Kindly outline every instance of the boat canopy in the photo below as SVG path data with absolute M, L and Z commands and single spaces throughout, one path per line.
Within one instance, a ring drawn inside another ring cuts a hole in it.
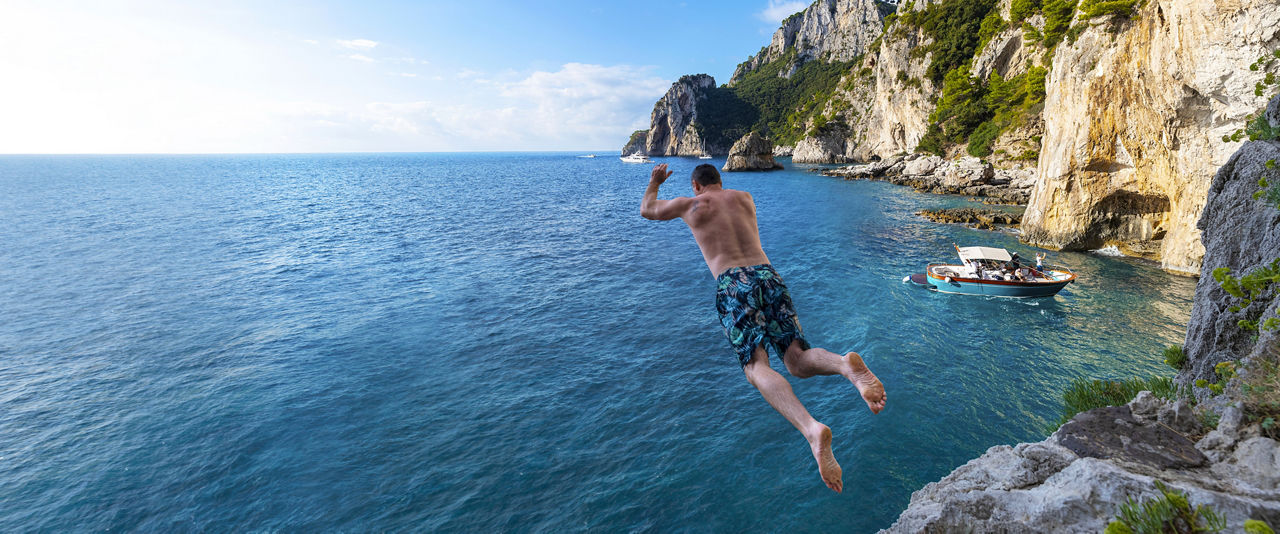
M 985 247 L 957 247 L 958 253 L 961 259 L 967 262 L 977 260 L 992 260 L 1006 262 L 1010 261 L 1012 258 L 1006 250 L 1001 248 Z

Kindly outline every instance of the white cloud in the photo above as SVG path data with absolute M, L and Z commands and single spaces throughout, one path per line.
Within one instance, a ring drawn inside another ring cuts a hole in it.
M 339 47 L 357 50 L 370 50 L 376 47 L 379 43 L 375 41 L 364 39 L 355 39 L 351 40 L 336 40 Z
M 305 39 L 300 42 L 311 45 L 319 45 L 319 41 L 310 39 Z
M 377 61 L 370 57 L 360 54 L 349 54 L 339 56 L 339 57 L 353 60 L 363 62 L 372 63 Z
M 441 100 L 379 101 L 352 108 L 339 109 L 319 103 L 303 102 L 284 106 L 276 111 L 298 125 L 310 124 L 329 128 L 330 136 L 376 142 L 381 150 L 549 150 L 573 148 L 598 149 L 620 145 L 633 130 L 645 127 L 654 102 L 670 87 L 670 81 L 653 76 L 645 69 L 627 66 L 610 66 L 570 63 L 553 72 L 537 71 L 511 82 L 485 86 L 473 91 L 474 98 Z
M 417 78 L 418 74 L 414 73 L 400 72 L 396 72 L 394 73 L 389 73 L 389 75 L 402 77 L 409 78 Z
M 778 24 L 789 16 L 805 9 L 809 4 L 809 2 L 794 0 L 768 0 L 768 6 L 762 11 L 757 13 L 757 17 L 766 22 Z

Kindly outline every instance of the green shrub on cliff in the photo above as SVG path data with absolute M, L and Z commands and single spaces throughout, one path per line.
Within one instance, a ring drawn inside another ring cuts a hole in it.
M 1042 4 L 1040 0 L 1012 0 L 1010 12 L 1011 21 L 1016 24 L 1022 21 L 1028 17 L 1040 11 Z
M 1226 528 L 1225 518 L 1207 506 L 1201 505 L 1192 506 L 1185 493 L 1170 488 L 1161 481 L 1156 479 L 1155 486 L 1162 496 L 1139 503 L 1130 498 L 1122 505 L 1116 520 L 1110 523 L 1105 530 L 1105 534 L 1149 534 L 1219 532 Z
M 935 84 L 943 83 L 948 73 L 961 66 L 969 63 L 982 41 L 982 25 L 997 4 L 996 0 L 944 0 L 917 11 L 910 11 L 898 17 L 902 24 L 911 25 L 921 29 L 932 39 L 933 43 L 912 50 L 912 54 L 919 57 L 932 52 L 932 58 L 926 74 Z M 990 27 L 995 22 L 987 22 Z
M 1089 18 L 1099 17 L 1109 15 L 1114 15 L 1126 19 L 1131 18 L 1135 14 L 1137 9 L 1143 5 L 1143 0 L 1086 0 L 1079 6 L 1085 16 Z
M 1220 267 L 1213 270 L 1212 276 L 1222 289 L 1237 300 L 1227 310 L 1231 313 L 1237 313 L 1245 310 L 1257 301 L 1268 302 L 1277 297 L 1277 287 L 1280 287 L 1280 258 L 1276 258 L 1271 264 L 1259 267 L 1238 278 L 1231 274 L 1232 269 L 1228 267 Z M 1259 331 L 1260 326 L 1264 331 L 1280 327 L 1280 319 L 1261 321 L 1261 316 L 1247 315 L 1236 323 L 1245 330 Z
M 992 153 L 991 146 L 1005 130 L 1037 112 L 1045 97 L 1045 80 L 1047 69 L 1032 66 L 1025 74 L 1006 80 L 994 72 L 986 83 L 970 76 L 968 66 L 962 66 L 948 74 L 942 88 L 942 95 L 935 110 L 930 116 L 931 124 L 917 149 L 942 155 L 947 145 L 965 143 L 969 154 L 978 157 L 987 157 Z
M 1045 17 L 1044 36 L 1044 47 L 1051 52 L 1061 40 L 1064 34 L 1068 31 L 1077 6 L 1077 0 L 1047 0 L 1044 5 L 1043 12 Z
M 1177 345 L 1172 345 L 1165 349 L 1163 353 L 1165 363 L 1176 370 L 1182 370 L 1188 360 L 1181 346 Z

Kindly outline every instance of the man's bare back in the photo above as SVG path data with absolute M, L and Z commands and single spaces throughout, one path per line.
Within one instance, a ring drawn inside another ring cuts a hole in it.
M 695 197 L 679 197 L 664 201 L 656 198 L 658 188 L 672 173 L 665 164 L 660 164 L 652 171 L 650 184 L 642 202 L 642 216 L 655 220 L 669 220 L 679 216 L 689 227 L 714 277 L 733 267 L 756 265 L 770 263 L 760 243 L 754 202 L 750 194 L 743 191 L 724 189 L 721 184 L 702 185 L 692 180 Z
M 717 283 L 717 308 L 726 334 L 737 352 L 748 381 L 758 389 L 766 401 L 798 429 L 808 441 L 824 483 L 834 491 L 842 491 L 842 471 L 833 454 L 831 429 L 813 418 L 796 397 L 786 379 L 769 366 L 767 346 L 771 346 L 793 376 L 804 378 L 819 375 L 843 375 L 854 385 L 871 411 L 878 414 L 884 407 L 887 399 L 882 385 L 855 351 L 841 356 L 821 348 L 810 347 L 804 339 L 785 284 L 773 269 L 760 243 L 754 201 L 749 193 L 722 188 L 718 171 L 710 165 L 699 165 L 690 180 L 695 196 L 663 200 L 656 198 L 659 188 L 672 174 L 664 163 L 654 168 L 641 204 L 641 216 L 654 220 L 682 218 L 690 228 Z

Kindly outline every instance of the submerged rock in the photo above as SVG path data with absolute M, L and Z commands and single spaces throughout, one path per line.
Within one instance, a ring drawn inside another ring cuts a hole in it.
M 949 161 L 938 156 L 921 154 L 895 155 L 882 161 L 825 170 L 821 174 L 849 179 L 866 179 L 886 181 L 911 187 L 919 191 L 938 194 L 952 194 L 982 197 L 1004 204 L 1025 205 L 1035 185 L 1034 172 L 1023 169 L 995 169 L 988 163 L 976 158 L 968 157 Z
M 773 158 L 773 146 L 771 141 L 755 132 L 751 132 L 735 142 L 722 170 L 726 172 L 745 171 L 762 171 L 782 169 L 781 165 L 775 162 Z
M 922 210 L 917 214 L 935 222 L 964 224 L 969 227 L 988 230 L 994 230 L 1001 226 L 1017 225 L 1021 219 L 1021 214 L 1011 213 L 994 209 L 985 209 L 966 207 L 935 210 Z

